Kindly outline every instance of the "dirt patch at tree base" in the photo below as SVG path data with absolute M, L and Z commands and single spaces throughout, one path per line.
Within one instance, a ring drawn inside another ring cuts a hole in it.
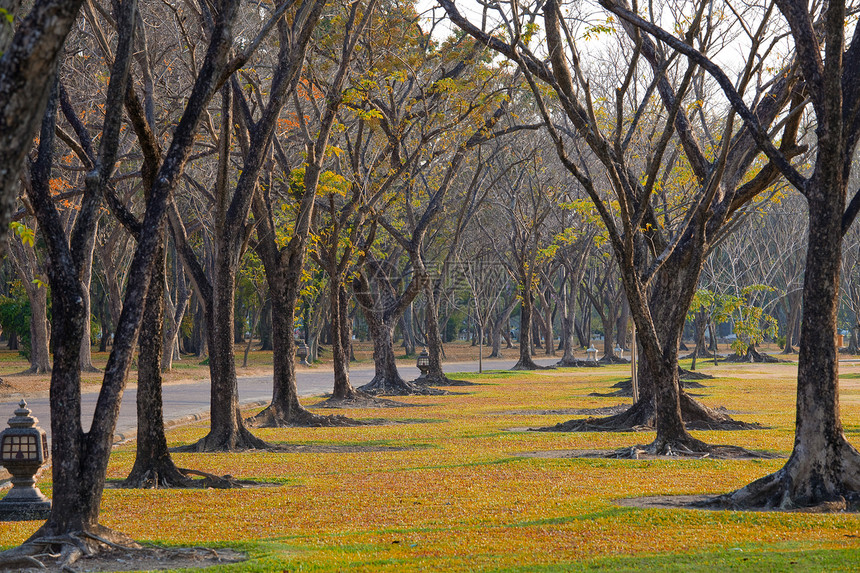
M 148 483 L 145 479 L 142 485 L 135 484 L 131 485 L 125 480 L 106 480 L 105 488 L 110 489 L 230 489 L 280 487 L 284 483 L 274 482 L 262 482 L 238 479 L 229 474 L 220 476 L 197 470 L 182 468 L 177 468 L 178 472 L 187 477 L 183 481 L 168 485 L 158 484 L 153 480 Z M 200 476 L 198 479 L 192 476 Z
M 708 452 L 676 451 L 671 454 L 661 455 L 650 453 L 645 449 L 636 446 L 614 450 L 590 450 L 584 449 L 523 452 L 516 455 L 522 457 L 556 459 L 626 459 L 649 460 L 673 460 L 710 459 L 733 460 L 772 459 L 785 458 L 772 452 L 747 450 L 736 446 L 727 446 L 715 445 L 708 447 Z
M 424 448 L 409 446 L 358 445 L 316 444 L 288 444 L 277 444 L 266 450 L 275 453 L 370 453 L 410 451 Z
M 511 410 L 495 412 L 490 412 L 489 415 L 574 415 L 597 416 L 606 416 L 618 414 L 623 412 L 630 408 L 630 404 L 620 404 L 614 406 L 594 408 L 578 408 L 538 410 Z
M 450 378 L 446 376 L 442 379 L 437 380 L 431 379 L 425 382 L 412 381 L 419 386 L 431 386 L 436 387 L 440 386 L 444 387 L 446 386 L 450 387 L 471 386 L 480 386 L 484 384 L 463 380 Z
M 716 501 L 719 497 L 718 493 L 709 495 L 668 495 L 650 496 L 616 499 L 613 503 L 620 506 L 644 509 L 685 509 L 715 511 L 745 511 L 768 512 L 795 513 L 860 513 L 860 508 L 851 505 L 845 508 L 843 504 L 829 502 L 815 506 L 790 509 L 755 507 L 747 508 L 737 508 L 722 506 Z
M 580 367 L 591 368 L 597 368 L 605 365 L 596 361 L 575 359 L 571 360 L 564 360 L 564 359 L 555 364 L 556 368 Z
M 247 555 L 231 549 L 213 549 L 200 547 L 186 548 L 163 548 L 157 547 L 123 548 L 118 547 L 102 551 L 91 557 L 83 557 L 70 567 L 40 555 L 39 561 L 45 567 L 38 567 L 35 562 L 28 566 L 24 564 L 0 566 L 0 571 L 12 571 L 24 573 L 85 572 L 155 571 L 192 568 L 199 569 L 242 562 L 247 560 Z
M 618 382 L 610 387 L 618 390 L 607 393 L 594 392 L 587 395 L 590 397 L 633 397 L 632 380 L 629 378 Z M 708 387 L 694 380 L 690 379 L 680 378 L 680 387 L 685 390 L 706 388 Z M 699 397 L 705 396 L 702 394 L 697 394 L 689 393 L 689 395 Z
M 389 399 L 371 396 L 366 396 L 349 399 L 336 399 L 330 396 L 323 401 L 307 407 L 312 408 L 347 409 L 371 409 L 390 408 L 413 407 L 422 407 L 425 405 L 417 404 L 410 404 Z

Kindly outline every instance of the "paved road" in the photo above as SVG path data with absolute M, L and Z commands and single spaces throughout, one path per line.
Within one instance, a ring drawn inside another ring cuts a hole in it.
M 168 423 L 204 417 L 208 414 L 210 403 L 209 380 L 202 380 L 190 383 L 166 385 L 163 390 L 165 419 Z M 331 392 L 333 381 L 332 370 L 320 368 L 300 368 L 297 373 L 297 385 L 300 396 L 312 396 Z M 272 375 L 254 377 L 239 377 L 239 396 L 241 404 L 269 403 L 272 393 Z M 125 391 L 115 434 L 118 440 L 133 436 L 136 429 L 136 388 L 130 387 Z M 50 411 L 48 397 L 27 400 L 28 406 L 39 420 L 39 425 L 50 434 Z M 82 395 L 82 418 L 85 429 L 90 425 L 97 397 L 97 392 L 88 392 Z M 373 367 L 364 365 L 350 369 L 350 379 L 355 387 L 369 382 L 374 374 Z M 4 399 L 0 404 L 0 429 L 7 427 L 5 421 L 14 415 L 19 399 Z M 478 362 L 446 362 L 445 372 L 478 372 Z M 515 363 L 515 359 L 494 360 L 483 361 L 485 370 L 510 368 Z M 416 366 L 400 366 L 400 373 L 407 381 L 415 378 L 420 374 Z M 559 358 L 549 359 L 537 359 L 538 364 L 547 365 L 556 362 Z

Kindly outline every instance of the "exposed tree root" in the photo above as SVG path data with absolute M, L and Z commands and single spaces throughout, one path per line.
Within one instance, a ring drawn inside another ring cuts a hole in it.
M 246 419 L 246 423 L 254 427 L 278 428 L 293 427 L 348 427 L 364 425 L 363 422 L 340 415 L 322 415 L 316 414 L 300 406 L 292 409 L 289 413 L 285 413 L 279 409 L 274 408 L 270 405 L 254 417 Z
M 348 409 L 388 408 L 411 407 L 415 407 L 416 405 L 383 398 L 370 396 L 357 391 L 355 396 L 351 398 L 338 398 L 330 397 L 323 401 L 308 407 L 313 408 Z
M 556 432 L 593 432 L 632 431 L 652 430 L 655 419 L 654 406 L 640 401 L 623 412 L 605 417 L 593 417 L 571 420 L 548 427 L 534 428 L 533 431 Z
M 187 476 L 198 476 L 203 478 L 203 480 L 190 480 L 194 483 L 194 487 L 221 489 L 227 489 L 240 488 L 251 483 L 246 481 L 239 480 L 228 474 L 223 476 L 219 476 L 206 472 L 184 468 L 180 468 L 180 471 Z M 198 485 L 197 481 L 203 482 Z
M 449 394 L 449 392 L 428 386 L 416 384 L 406 381 L 402 377 L 390 378 L 378 375 L 368 383 L 357 389 L 369 395 L 376 396 L 386 395 L 391 396 L 432 395 L 440 395 Z
M 591 368 L 596 367 L 601 367 L 605 365 L 600 362 L 595 361 L 583 360 L 574 358 L 572 359 L 563 359 L 556 363 L 554 367 L 587 367 Z
M 531 359 L 525 360 L 521 359 L 509 370 L 516 371 L 545 370 L 555 369 L 555 366 L 541 366 L 537 364 Z
M 190 489 L 194 488 L 207 489 L 226 489 L 239 488 L 255 482 L 249 482 L 238 480 L 229 475 L 220 476 L 203 471 L 184 468 L 179 468 L 174 466 L 170 472 L 160 472 L 154 469 L 132 475 L 117 484 L 117 487 L 132 489 Z M 200 477 L 204 479 L 193 479 L 193 476 Z
M 656 416 L 653 404 L 641 400 L 624 412 L 607 417 L 578 419 L 571 420 L 551 426 L 533 429 L 537 431 L 558 432 L 621 432 L 653 430 L 655 426 Z M 761 425 L 734 420 L 726 412 L 704 406 L 682 391 L 680 396 L 682 417 L 688 430 L 732 431 L 761 429 Z
M 464 380 L 453 379 L 443 374 L 440 376 L 429 376 L 421 380 L 420 378 L 413 381 L 413 383 L 419 386 L 475 386 L 480 384 Z
M 170 457 L 142 465 L 135 464 L 127 478 L 119 483 L 120 487 L 135 489 L 166 489 L 191 487 L 190 481 L 180 468 L 176 467 Z
M 694 357 L 698 359 L 714 359 L 714 353 L 703 347 L 704 348 L 699 349 L 698 354 L 695 350 L 687 355 L 680 358 L 682 359 L 693 359 Z
M 688 430 L 706 430 L 727 431 L 763 429 L 759 424 L 743 422 L 733 419 L 724 411 L 708 407 L 695 400 L 688 393 L 681 391 L 680 398 L 682 417 Z
M 215 452 L 236 452 L 252 450 L 262 450 L 268 448 L 268 444 L 255 436 L 246 428 L 242 425 L 237 429 L 227 430 L 213 430 L 203 438 L 196 443 L 172 449 L 171 451 L 192 453 Z
M 625 379 L 614 384 L 610 387 L 618 390 L 608 393 L 591 393 L 590 396 L 601 397 L 632 397 L 632 379 Z M 694 380 L 681 379 L 680 384 L 682 389 L 697 389 L 706 388 L 706 386 Z
M 711 379 L 715 378 L 711 375 L 694 371 L 684 369 L 679 366 L 678 369 L 679 377 L 682 381 L 697 380 Z
M 603 457 L 618 459 L 638 459 L 669 456 L 670 457 L 701 459 L 705 458 L 716 459 L 773 459 L 779 456 L 768 452 L 758 452 L 735 446 L 727 445 L 712 445 L 693 439 L 692 441 L 682 440 L 668 442 L 661 445 L 654 443 L 618 449 L 607 454 Z
M 771 510 L 819 512 L 860 511 L 860 453 L 843 439 L 829 453 L 819 452 L 807 452 L 796 449 L 784 467 L 778 471 L 755 481 L 741 489 L 697 504 L 701 507 L 741 510 Z
M 630 362 L 629 360 L 613 355 L 605 355 L 599 359 L 599 363 L 606 365 L 610 365 L 629 364 Z
M 750 346 L 745 355 L 742 356 L 735 353 L 729 355 L 722 360 L 723 362 L 734 363 L 778 363 L 783 361 L 768 354 L 760 353 L 754 348 Z
M 114 549 L 131 550 L 140 549 L 141 546 L 126 536 L 99 525 L 84 530 L 71 532 L 60 535 L 52 535 L 48 532 L 40 530 L 20 546 L 0 553 L 0 570 L 13 571 L 21 571 L 26 568 L 44 569 L 50 566 L 63 570 L 71 570 L 70 567 L 81 558 L 92 557 L 100 553 Z
M 245 555 L 229 549 L 213 549 L 200 547 L 186 548 L 164 548 L 152 546 L 142 547 L 127 538 L 123 541 L 117 540 L 115 532 L 110 535 L 77 532 L 51 538 L 45 536 L 25 542 L 22 546 L 0 554 L 0 571 L 30 572 L 49 571 L 74 572 L 73 563 L 79 563 L 83 570 L 92 571 L 126 570 L 131 565 L 135 570 L 176 569 L 196 568 L 228 563 L 234 563 L 247 559 Z
M 41 368 L 35 365 L 31 365 L 29 368 L 14 375 L 18 376 L 39 375 L 51 373 L 51 367 Z

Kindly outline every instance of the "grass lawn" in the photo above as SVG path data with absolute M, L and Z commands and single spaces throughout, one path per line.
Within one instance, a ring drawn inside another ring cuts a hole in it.
M 778 469 L 785 460 L 726 461 L 714 460 L 627 460 L 520 457 L 522 453 L 553 450 L 618 448 L 652 441 L 653 433 L 549 433 L 521 431 L 525 428 L 552 425 L 573 416 L 551 410 L 613 406 L 630 399 L 589 397 L 590 392 L 604 392 L 630 368 L 615 366 L 598 369 L 573 369 L 534 373 L 470 375 L 480 386 L 451 388 L 467 394 L 398 399 L 421 407 L 337 412 L 356 418 L 384 418 L 402 423 L 365 427 L 256 430 L 256 434 L 273 443 L 342 446 L 344 451 L 312 453 L 174 454 L 178 465 L 277 485 L 231 490 L 105 490 L 101 522 L 140 541 L 169 545 L 229 546 L 247 552 L 250 560 L 217 571 L 619 571 L 856 571 L 860 565 L 860 515 L 733 512 L 631 508 L 615 505 L 618 498 L 673 494 L 725 493 Z M 739 432 L 695 432 L 703 440 L 789 454 L 793 438 L 796 365 L 715 365 L 699 362 L 700 370 L 718 376 L 697 392 L 708 406 L 725 406 L 740 420 L 762 423 L 768 429 Z M 841 403 L 846 435 L 860 447 L 860 364 L 845 363 Z M 0 546 L 12 546 L 26 539 L 38 526 L 37 522 L 0 523 Z M 111 460 L 108 479 L 121 480 L 132 467 L 134 445 L 118 446 Z M 167 435 L 173 446 L 192 442 L 206 433 L 206 424 L 178 427 Z M 40 481 L 40 488 L 50 496 L 50 482 Z

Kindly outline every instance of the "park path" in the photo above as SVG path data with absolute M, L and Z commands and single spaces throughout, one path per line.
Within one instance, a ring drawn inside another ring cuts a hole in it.
M 167 385 L 163 387 L 164 419 L 167 426 L 199 420 L 208 416 L 210 404 L 210 385 L 208 379 L 193 382 Z M 242 377 L 238 379 L 240 405 L 244 407 L 269 404 L 272 394 L 272 375 Z M 297 388 L 300 396 L 313 396 L 332 392 L 333 374 L 331 368 L 298 368 L 297 373 Z M 115 432 L 115 440 L 120 441 L 134 437 L 136 430 L 136 387 L 128 387 L 124 394 Z M 27 399 L 27 406 L 39 420 L 39 424 L 50 435 L 50 407 L 48 397 L 34 397 Z M 356 387 L 371 381 L 374 374 L 373 365 L 361 365 L 350 368 L 350 381 Z M 98 395 L 97 391 L 82 393 L 82 418 L 85 429 L 89 428 Z M 5 428 L 7 419 L 12 417 L 20 399 L 11 397 L 0 400 L 0 429 Z M 478 362 L 446 362 L 444 366 L 446 372 L 478 372 Z M 484 370 L 503 370 L 513 366 L 515 359 L 484 359 L 483 364 Z M 416 365 L 398 365 L 401 376 L 408 380 L 416 378 L 419 373 Z M 549 365 L 558 361 L 558 357 L 546 359 L 535 359 L 539 365 Z

